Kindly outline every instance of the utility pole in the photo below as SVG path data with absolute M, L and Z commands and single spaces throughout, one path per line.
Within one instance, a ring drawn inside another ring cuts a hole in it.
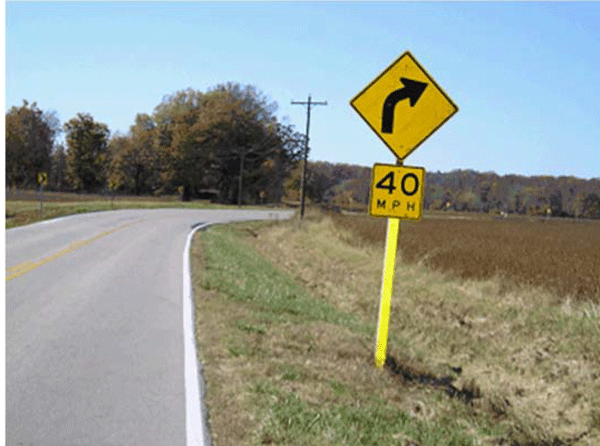
M 238 207 L 241 207 L 242 193 L 243 176 L 244 166 L 244 162 L 246 153 L 243 151 L 241 151 L 240 156 L 240 170 L 239 174 L 238 195 Z
M 306 132 L 305 147 L 303 159 L 302 170 L 300 193 L 301 202 L 301 206 L 300 217 L 302 219 L 304 215 L 305 203 L 306 171 L 307 169 L 307 159 L 309 143 L 309 138 L 310 116 L 312 106 L 321 105 L 328 105 L 327 101 L 321 102 L 313 102 L 311 99 L 311 95 L 309 94 L 307 102 L 302 102 L 292 101 L 291 104 L 294 105 L 307 105 L 307 123 Z

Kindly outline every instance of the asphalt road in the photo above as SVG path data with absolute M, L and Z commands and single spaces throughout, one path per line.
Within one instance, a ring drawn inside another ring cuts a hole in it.
M 281 211 L 252 211 L 163 209 L 159 210 L 126 210 L 85 214 L 6 230 L 6 443 L 11 446 L 140 445 L 186 445 L 186 427 L 184 371 L 183 296 L 183 255 L 187 237 L 193 226 L 202 223 L 222 223 L 231 221 L 288 218 L 292 213 Z

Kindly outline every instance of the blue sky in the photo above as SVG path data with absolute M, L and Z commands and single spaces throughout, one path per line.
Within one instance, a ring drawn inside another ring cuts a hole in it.
M 314 100 L 328 101 L 329 106 L 313 108 L 311 123 L 311 159 L 371 166 L 375 162 L 394 163 L 393 155 L 349 105 L 350 100 L 404 51 L 409 50 L 458 106 L 460 111 L 405 160 L 406 165 L 425 167 L 429 171 L 448 171 L 459 168 L 527 175 L 571 175 L 582 178 L 600 177 L 600 2 L 546 3 L 478 2 L 324 2 L 160 3 L 6 2 L 6 71 L 5 110 L 26 100 L 35 101 L 42 110 L 55 110 L 63 123 L 79 112 L 90 112 L 96 120 L 109 124 L 111 132 L 126 132 L 138 112 L 151 112 L 164 96 L 189 87 L 202 91 L 226 81 L 253 84 L 279 104 L 278 115 L 305 132 L 306 109 L 289 102 L 306 100 L 310 92 Z

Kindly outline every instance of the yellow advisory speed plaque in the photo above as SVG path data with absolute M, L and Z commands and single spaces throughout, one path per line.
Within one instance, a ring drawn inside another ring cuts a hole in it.
M 389 217 L 401 219 L 417 220 L 421 219 L 423 205 L 425 172 L 425 168 L 380 164 L 374 164 L 372 172 L 372 182 L 369 211 L 371 216 L 378 217 Z
M 403 54 L 357 95 L 350 102 L 353 107 L 398 159 L 403 160 L 427 138 L 447 121 L 459 109 L 417 61 L 409 51 Z

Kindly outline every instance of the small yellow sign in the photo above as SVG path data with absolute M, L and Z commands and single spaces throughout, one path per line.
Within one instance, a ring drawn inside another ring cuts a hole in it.
M 350 102 L 353 107 L 398 159 L 404 159 L 453 115 L 457 112 L 458 108 L 417 61 L 409 51 L 403 54 L 357 95 Z
M 48 176 L 46 172 L 42 172 L 38 173 L 38 184 L 45 186 L 47 185 L 48 181 Z
M 369 211 L 372 217 L 386 217 L 413 220 L 419 220 L 422 215 L 423 201 L 425 185 L 425 168 L 381 164 L 375 164 L 372 171 L 372 182 Z

